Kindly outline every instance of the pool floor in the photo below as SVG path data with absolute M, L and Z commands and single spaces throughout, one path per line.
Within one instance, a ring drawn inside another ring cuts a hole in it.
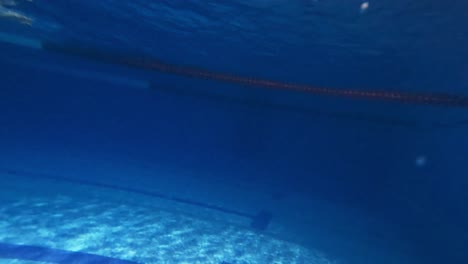
M 5 175 L 1 175 L 0 216 L 0 242 L 9 245 L 29 245 L 43 248 L 86 253 L 139 263 L 211 263 L 215 264 L 228 263 L 307 263 L 316 264 L 335 263 L 323 254 L 242 226 L 221 221 L 210 221 L 206 216 L 198 217 L 194 214 L 168 209 L 163 205 L 159 206 L 153 199 L 143 202 L 127 198 L 125 193 L 108 191 L 65 183 L 30 179 Z M 2 263 L 28 263 L 21 260 L 9 260 L 1 259 Z

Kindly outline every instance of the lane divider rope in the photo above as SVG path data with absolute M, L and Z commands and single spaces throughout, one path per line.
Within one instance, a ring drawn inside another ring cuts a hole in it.
M 314 87 L 309 85 L 280 82 L 271 80 L 246 77 L 225 73 L 221 73 L 207 70 L 195 67 L 187 67 L 163 62 L 157 59 L 138 56 L 126 56 L 121 54 L 117 54 L 83 45 L 73 45 L 57 43 L 31 38 L 8 34 L 0 32 L 0 42 L 12 44 L 34 49 L 38 49 L 55 53 L 60 53 L 64 55 L 79 57 L 104 63 L 126 66 L 133 68 L 172 74 L 187 77 L 212 80 L 229 83 L 253 87 L 301 92 L 318 95 L 322 95 L 379 101 L 397 102 L 409 104 L 424 105 L 435 105 L 449 107 L 468 107 L 468 96 L 439 93 L 413 93 L 393 91 L 373 90 L 350 90 Z M 440 124 L 434 124 L 436 127 Z
M 368 90 L 334 89 L 332 88 L 323 88 L 302 84 L 288 83 L 265 79 L 253 78 L 218 72 L 202 69 L 203 68 L 182 66 L 164 62 L 155 58 L 122 55 L 84 46 L 63 44 L 48 42 L 42 42 L 42 48 L 47 51 L 85 58 L 106 63 L 122 65 L 134 68 L 165 73 L 194 78 L 211 80 L 254 87 L 301 92 L 310 94 L 363 99 L 405 103 L 412 104 L 420 104 L 435 105 L 457 107 L 468 107 L 468 96 L 446 94 L 442 93 L 415 93 L 396 91 Z

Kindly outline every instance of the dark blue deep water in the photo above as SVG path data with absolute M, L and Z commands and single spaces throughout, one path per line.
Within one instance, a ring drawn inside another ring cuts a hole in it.
M 161 1 L 139 0 L 0 0 L 0 193 L 0 261 L 38 261 L 48 263 L 352 263 L 468 263 L 468 2 L 461 0 L 444 1 L 436 0 L 223 0 L 181 0 Z M 311 252 L 319 252 L 323 260 L 312 261 Z

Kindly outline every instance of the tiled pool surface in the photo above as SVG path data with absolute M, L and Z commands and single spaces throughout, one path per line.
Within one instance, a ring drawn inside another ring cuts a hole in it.
M 0 239 L 3 257 L 14 258 L 21 258 L 21 254 L 7 254 L 8 246 L 17 245 L 35 246 L 18 251 L 27 259 L 29 254 L 36 256 L 35 260 L 64 264 L 55 258 L 45 258 L 44 252 L 52 252 L 64 254 L 63 258 L 75 259 L 78 263 L 82 262 L 84 255 L 90 254 L 115 259 L 98 263 L 120 263 L 114 261 L 125 260 L 140 263 L 315 263 L 334 263 L 323 254 L 242 226 L 240 222 L 236 224 L 214 219 L 208 219 L 207 215 L 199 217 L 193 213 L 179 211 L 176 205 L 172 211 L 166 205 L 157 203 L 153 198 L 129 197 L 121 192 L 110 191 L 48 180 L 36 180 L 1 174 Z M 7 263 L 24 263 L 17 259 Z M 73 255 L 68 255 L 60 250 L 68 251 Z

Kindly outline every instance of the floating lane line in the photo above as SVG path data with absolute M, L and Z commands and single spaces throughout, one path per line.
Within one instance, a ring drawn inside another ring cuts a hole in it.
M 384 101 L 411 104 L 420 105 L 434 105 L 450 107 L 468 107 L 468 96 L 439 93 L 407 92 L 399 91 L 371 90 L 341 89 L 333 88 L 317 87 L 305 84 L 289 83 L 272 80 L 242 76 L 238 75 L 207 70 L 200 67 L 191 67 L 164 62 L 160 60 L 146 56 L 132 56 L 124 54 L 110 52 L 106 50 L 77 43 L 68 44 L 48 41 L 2 33 L 0 33 L 0 42 L 57 53 L 65 55 L 79 57 L 104 63 L 121 65 L 133 68 L 171 74 L 186 77 L 211 80 L 227 83 L 270 89 L 299 92 L 318 95 L 359 99 L 364 99 L 372 101 Z

